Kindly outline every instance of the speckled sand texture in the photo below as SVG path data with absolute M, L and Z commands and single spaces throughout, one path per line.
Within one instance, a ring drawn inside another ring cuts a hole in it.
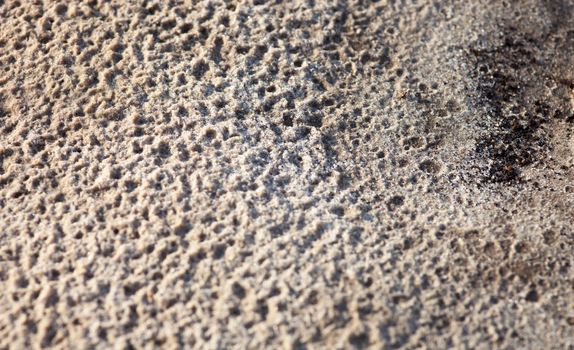
M 104 0 L 74 1 L 0 0 L 0 349 L 68 348 L 73 349 L 363 349 L 574 349 L 574 0 L 172 0 L 168 1 Z

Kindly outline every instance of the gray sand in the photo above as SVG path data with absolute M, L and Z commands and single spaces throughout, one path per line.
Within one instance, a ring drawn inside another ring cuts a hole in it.
M 574 2 L 570 0 L 414 0 L 84 1 L 80 3 L 0 0 L 0 349 L 57 348 L 343 349 L 443 348 L 574 349 Z

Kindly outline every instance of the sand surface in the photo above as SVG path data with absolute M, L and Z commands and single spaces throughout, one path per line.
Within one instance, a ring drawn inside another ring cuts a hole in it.
M 574 349 L 574 0 L 423 0 L 73 1 L 0 0 L 0 349 L 70 348 L 77 349 L 283 349 L 419 349 Z

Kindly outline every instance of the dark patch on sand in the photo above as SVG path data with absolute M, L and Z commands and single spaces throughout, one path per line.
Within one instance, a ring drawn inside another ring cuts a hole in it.
M 517 181 L 525 167 L 545 158 L 545 154 L 551 150 L 550 140 L 552 136 L 552 120 L 564 118 L 570 112 L 566 110 L 567 95 L 553 95 L 553 91 L 544 83 L 548 80 L 557 80 L 557 84 L 568 84 L 558 79 L 557 64 L 545 53 L 554 51 L 551 43 L 546 42 L 547 37 L 535 37 L 520 30 L 518 25 L 506 25 L 502 30 L 501 44 L 483 48 L 478 45 L 468 48 L 469 56 L 474 67 L 472 75 L 476 83 L 476 105 L 481 108 L 487 108 L 489 120 L 479 121 L 478 125 L 486 131 L 477 141 L 476 152 L 490 161 L 486 181 L 496 183 Z

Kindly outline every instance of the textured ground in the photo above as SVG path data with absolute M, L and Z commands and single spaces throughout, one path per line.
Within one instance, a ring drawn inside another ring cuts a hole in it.
M 0 0 L 0 349 L 59 348 L 303 348 L 490 348 L 574 349 L 574 0 L 397 0 L 101 1 L 65 2 Z

